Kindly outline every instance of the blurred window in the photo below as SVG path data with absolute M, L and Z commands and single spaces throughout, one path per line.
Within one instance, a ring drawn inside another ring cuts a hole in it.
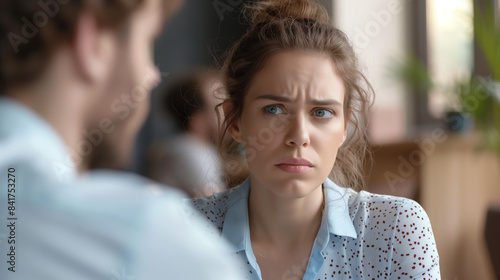
M 372 143 L 381 144 L 399 142 L 405 139 L 410 132 L 411 128 L 412 114 L 408 99 L 408 89 L 404 84 L 390 75 L 389 70 L 390 65 L 399 58 L 404 56 L 410 47 L 408 37 L 408 14 L 412 12 L 409 8 L 408 1 L 404 0 L 352 0 L 348 1 L 336 0 L 333 6 L 333 20 L 335 25 L 345 32 L 353 44 L 354 48 L 358 55 L 363 70 L 376 92 L 375 102 L 369 125 L 369 133 Z
M 445 112 L 456 108 L 456 103 L 452 102 L 456 96 L 453 91 L 453 84 L 459 80 L 464 79 L 470 76 L 473 65 L 473 5 L 472 0 L 427 0 L 426 14 L 427 30 L 428 63 L 431 76 L 437 87 L 429 92 L 429 111 L 433 117 L 440 118 Z

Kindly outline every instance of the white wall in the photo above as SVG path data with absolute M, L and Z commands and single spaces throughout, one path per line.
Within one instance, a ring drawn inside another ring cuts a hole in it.
M 408 133 L 408 126 L 411 107 L 407 103 L 407 90 L 401 83 L 395 82 L 389 73 L 390 64 L 404 55 L 409 49 L 407 37 L 407 1 L 401 0 L 334 0 L 333 11 L 334 23 L 349 36 L 359 56 L 360 61 L 364 68 L 365 73 L 376 90 L 376 101 L 372 117 L 370 121 L 370 135 L 374 143 L 386 143 L 395 142 L 404 138 Z

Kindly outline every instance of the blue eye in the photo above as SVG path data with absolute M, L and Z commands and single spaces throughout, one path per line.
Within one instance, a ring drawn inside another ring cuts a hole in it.
M 324 109 L 319 109 L 314 111 L 314 116 L 322 118 L 327 118 L 333 116 L 333 113 L 328 110 Z
M 270 106 L 265 107 L 265 111 L 266 113 L 274 115 L 275 114 L 282 114 L 283 112 L 283 110 L 278 106 L 274 105 L 270 105 Z

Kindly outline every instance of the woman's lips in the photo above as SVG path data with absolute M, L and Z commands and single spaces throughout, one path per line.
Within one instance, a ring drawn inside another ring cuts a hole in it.
M 312 163 L 304 159 L 300 158 L 289 158 L 275 165 L 283 171 L 288 173 L 297 174 L 303 174 L 308 172 L 312 170 L 313 166 Z
M 311 166 L 301 165 L 280 164 L 279 164 L 276 166 L 285 172 L 290 173 L 297 174 L 301 174 L 309 172 L 312 168 Z

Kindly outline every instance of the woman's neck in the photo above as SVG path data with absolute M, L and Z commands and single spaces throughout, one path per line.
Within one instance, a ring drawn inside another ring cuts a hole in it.
M 256 240 L 279 247 L 288 247 L 298 242 L 310 241 L 313 242 L 320 227 L 324 202 L 323 190 L 320 186 L 306 196 L 301 198 L 289 198 L 281 197 L 262 186 L 254 186 L 253 180 L 249 200 L 249 223 L 252 242 Z

